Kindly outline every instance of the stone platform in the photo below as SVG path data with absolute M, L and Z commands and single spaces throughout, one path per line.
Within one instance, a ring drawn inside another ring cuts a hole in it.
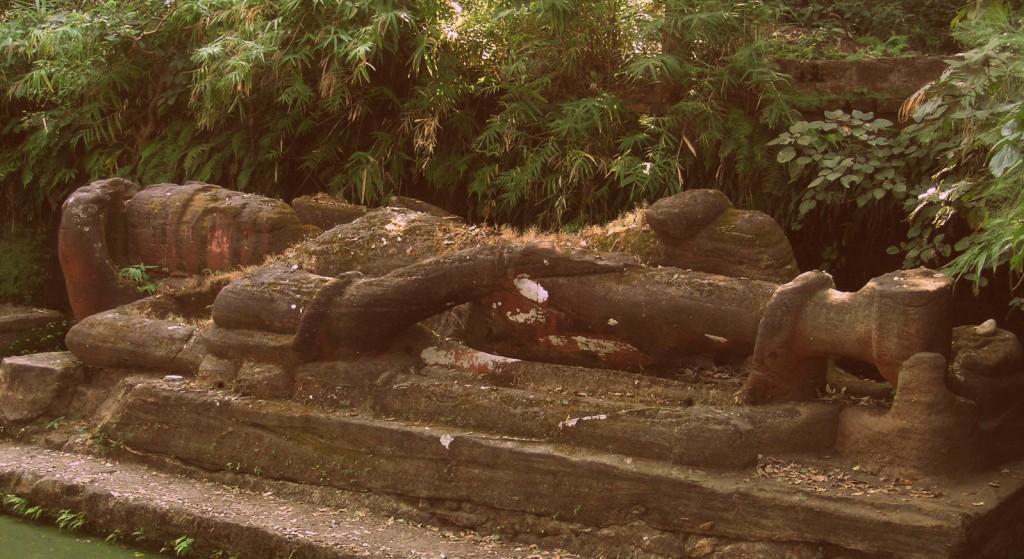
M 127 371 L 78 369 L 60 354 L 43 354 L 53 367 L 71 367 L 79 380 L 59 410 L 49 407 L 27 428 L 27 437 L 67 449 L 110 453 L 201 476 L 222 476 L 241 484 L 284 483 L 308 492 L 340 491 L 379 495 L 440 525 L 548 548 L 570 549 L 587 557 L 830 557 L 983 558 L 1012 557 L 1024 544 L 1024 462 L 1011 462 L 946 479 L 910 479 L 871 470 L 836 455 L 826 434 L 835 432 L 835 416 L 855 402 L 825 401 L 756 407 L 703 404 L 688 382 L 618 374 L 620 386 L 593 378 L 606 392 L 591 392 L 586 377 L 572 377 L 577 368 L 562 367 L 562 376 L 521 377 L 502 386 L 434 366 L 375 375 L 360 402 L 332 402 L 321 392 L 297 391 L 293 400 L 260 400 L 225 390 L 202 388 L 192 381 L 128 375 Z M 26 364 L 7 361 L 4 371 L 7 378 Z M 63 425 L 44 427 L 57 414 L 68 417 Z M 538 387 L 542 379 L 562 390 Z M 688 393 L 699 401 L 680 405 Z

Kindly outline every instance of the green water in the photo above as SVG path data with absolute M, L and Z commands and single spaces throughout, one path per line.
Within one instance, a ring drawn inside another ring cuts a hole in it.
M 126 559 L 144 558 L 149 559 L 163 558 L 159 555 L 128 549 L 116 544 L 106 542 L 101 538 L 73 534 L 59 531 L 57 528 L 29 522 L 15 517 L 0 515 L 0 557 L 15 559 Z

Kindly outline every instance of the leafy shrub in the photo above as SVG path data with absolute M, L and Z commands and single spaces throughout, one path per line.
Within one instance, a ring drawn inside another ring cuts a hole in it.
M 914 133 L 923 141 L 943 140 L 946 145 L 931 184 L 919 197 L 912 214 L 916 222 L 934 229 L 928 241 L 943 248 L 951 244 L 955 256 L 946 267 L 952 272 L 984 284 L 986 271 L 1006 268 L 1017 282 L 1024 272 L 1024 167 L 1020 162 L 1024 139 L 1020 128 L 1024 120 L 1024 106 L 1018 97 L 1024 79 L 1024 13 L 1001 2 L 990 2 L 973 9 L 965 9 L 957 21 L 956 37 L 971 48 L 963 57 L 950 61 L 946 73 L 911 99 L 906 107 L 918 127 Z M 953 234 L 940 238 L 940 230 Z
M 52 0 L 48 2 L 15 2 L 0 19 L 0 82 L 6 84 L 7 103 L 0 105 L 0 190 L 11 215 L 33 215 L 56 205 L 75 187 L 91 179 L 119 175 L 143 184 L 194 179 L 286 198 L 313 191 L 341 192 L 351 200 L 372 204 L 397 191 L 435 192 L 438 197 L 466 201 L 475 217 L 555 225 L 605 219 L 634 204 L 689 187 L 721 186 L 742 203 L 766 197 L 753 179 L 778 176 L 764 147 L 772 126 L 789 124 L 793 114 L 778 87 L 782 79 L 764 61 L 764 31 L 779 15 L 771 3 L 680 0 L 532 0 L 510 4 L 488 0 L 315 0 L 176 0 L 172 3 L 131 0 Z
M 964 4 L 963 0 L 841 0 L 830 2 L 823 2 L 819 0 L 781 0 L 789 10 L 789 18 L 793 23 L 831 36 L 833 41 L 855 37 L 867 38 L 864 44 L 874 50 L 876 55 L 887 55 L 900 54 L 907 48 L 928 52 L 953 52 L 956 47 L 950 37 L 949 26 Z
M 40 299 L 47 277 L 46 266 L 47 250 L 45 233 L 14 222 L 7 226 L 0 228 L 0 303 L 15 304 L 32 304 Z
M 899 130 L 864 113 L 828 113 L 826 121 L 798 122 L 771 143 L 780 147 L 776 158 L 789 168 L 793 183 L 807 187 L 792 202 L 797 224 L 813 211 L 824 221 L 856 203 L 849 239 L 871 239 L 880 226 L 898 227 L 898 220 L 890 216 L 876 221 L 879 207 L 875 201 L 892 201 L 881 209 L 903 216 L 905 237 L 888 252 L 902 255 L 906 267 L 922 264 L 944 268 L 951 273 L 974 281 L 976 287 L 986 284 L 986 273 L 1004 269 L 1011 273 L 1011 286 L 1024 275 L 1024 165 L 1021 161 L 1024 148 L 1024 106 L 1018 94 L 1024 82 L 1024 19 L 1019 11 L 997 1 L 964 9 L 957 18 L 956 37 L 971 48 L 963 56 L 950 60 L 945 74 L 909 99 L 901 112 L 910 123 Z

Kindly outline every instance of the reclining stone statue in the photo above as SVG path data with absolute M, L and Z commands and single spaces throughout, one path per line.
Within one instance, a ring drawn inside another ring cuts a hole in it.
M 895 387 L 903 362 L 920 352 L 950 355 L 949 278 L 928 269 L 900 271 L 877 278 L 855 293 L 836 292 L 830 276 L 819 271 L 798 275 L 792 251 L 780 228 L 765 214 L 735 209 L 719 191 L 693 190 L 659 201 L 645 211 L 646 223 L 613 224 L 595 233 L 526 242 L 436 215 L 391 206 L 356 214 L 319 236 L 302 238 L 319 229 L 302 224 L 287 205 L 199 184 L 157 185 L 137 192 L 132 184 L 114 178 L 83 187 L 66 202 L 60 247 L 78 323 L 68 336 L 68 347 L 88 365 L 157 369 L 190 374 L 253 361 L 272 363 L 286 379 L 288 369 L 306 362 L 361 358 L 386 352 L 419 322 L 465 304 L 460 340 L 478 350 L 513 358 L 634 371 L 666 371 L 687 354 L 752 355 L 749 378 L 740 399 L 751 404 L 815 398 L 823 389 L 830 356 L 846 356 L 869 362 Z M 119 279 L 115 268 L 135 262 L 158 267 L 167 275 L 196 275 L 204 269 L 262 264 L 208 284 L 199 279 L 165 283 L 159 295 L 125 305 L 132 296 Z M 212 325 L 198 326 L 167 318 L 182 312 L 189 297 L 211 307 Z

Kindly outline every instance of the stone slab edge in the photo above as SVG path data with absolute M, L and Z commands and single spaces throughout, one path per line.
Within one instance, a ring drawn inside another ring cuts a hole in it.
M 88 532 L 103 535 L 119 531 L 123 541 L 132 542 L 131 532 L 143 531 L 145 536 L 137 545 L 160 547 L 186 534 L 195 539 L 198 556 L 206 556 L 218 550 L 245 558 L 276 559 L 346 559 L 350 558 L 413 559 L 435 558 L 440 548 L 449 555 L 467 559 L 538 557 L 535 550 L 524 551 L 498 542 L 449 539 L 425 528 L 373 517 L 371 513 L 330 509 L 212 483 L 169 475 L 136 464 L 111 462 L 102 458 L 58 452 L 21 444 L 0 442 L 0 491 L 20 496 L 52 512 L 66 509 L 84 513 Z
M 462 431 L 445 433 L 438 428 L 363 417 L 318 413 L 294 404 L 212 396 L 207 392 L 170 388 L 157 383 L 144 383 L 129 392 L 105 428 L 129 447 L 151 453 L 161 453 L 208 470 L 223 469 L 225 463 L 252 460 L 254 444 L 264 457 L 277 456 L 258 465 L 265 476 L 302 483 L 321 484 L 343 489 L 468 502 L 481 506 L 566 518 L 591 526 L 624 525 L 637 520 L 667 532 L 715 535 L 752 541 L 815 542 L 868 553 L 878 553 L 900 557 L 958 557 L 965 551 L 969 527 L 983 511 L 833 498 L 766 489 L 745 483 L 740 474 L 710 474 L 665 464 L 538 442 L 513 440 Z M 899 519 L 888 515 L 899 508 Z

